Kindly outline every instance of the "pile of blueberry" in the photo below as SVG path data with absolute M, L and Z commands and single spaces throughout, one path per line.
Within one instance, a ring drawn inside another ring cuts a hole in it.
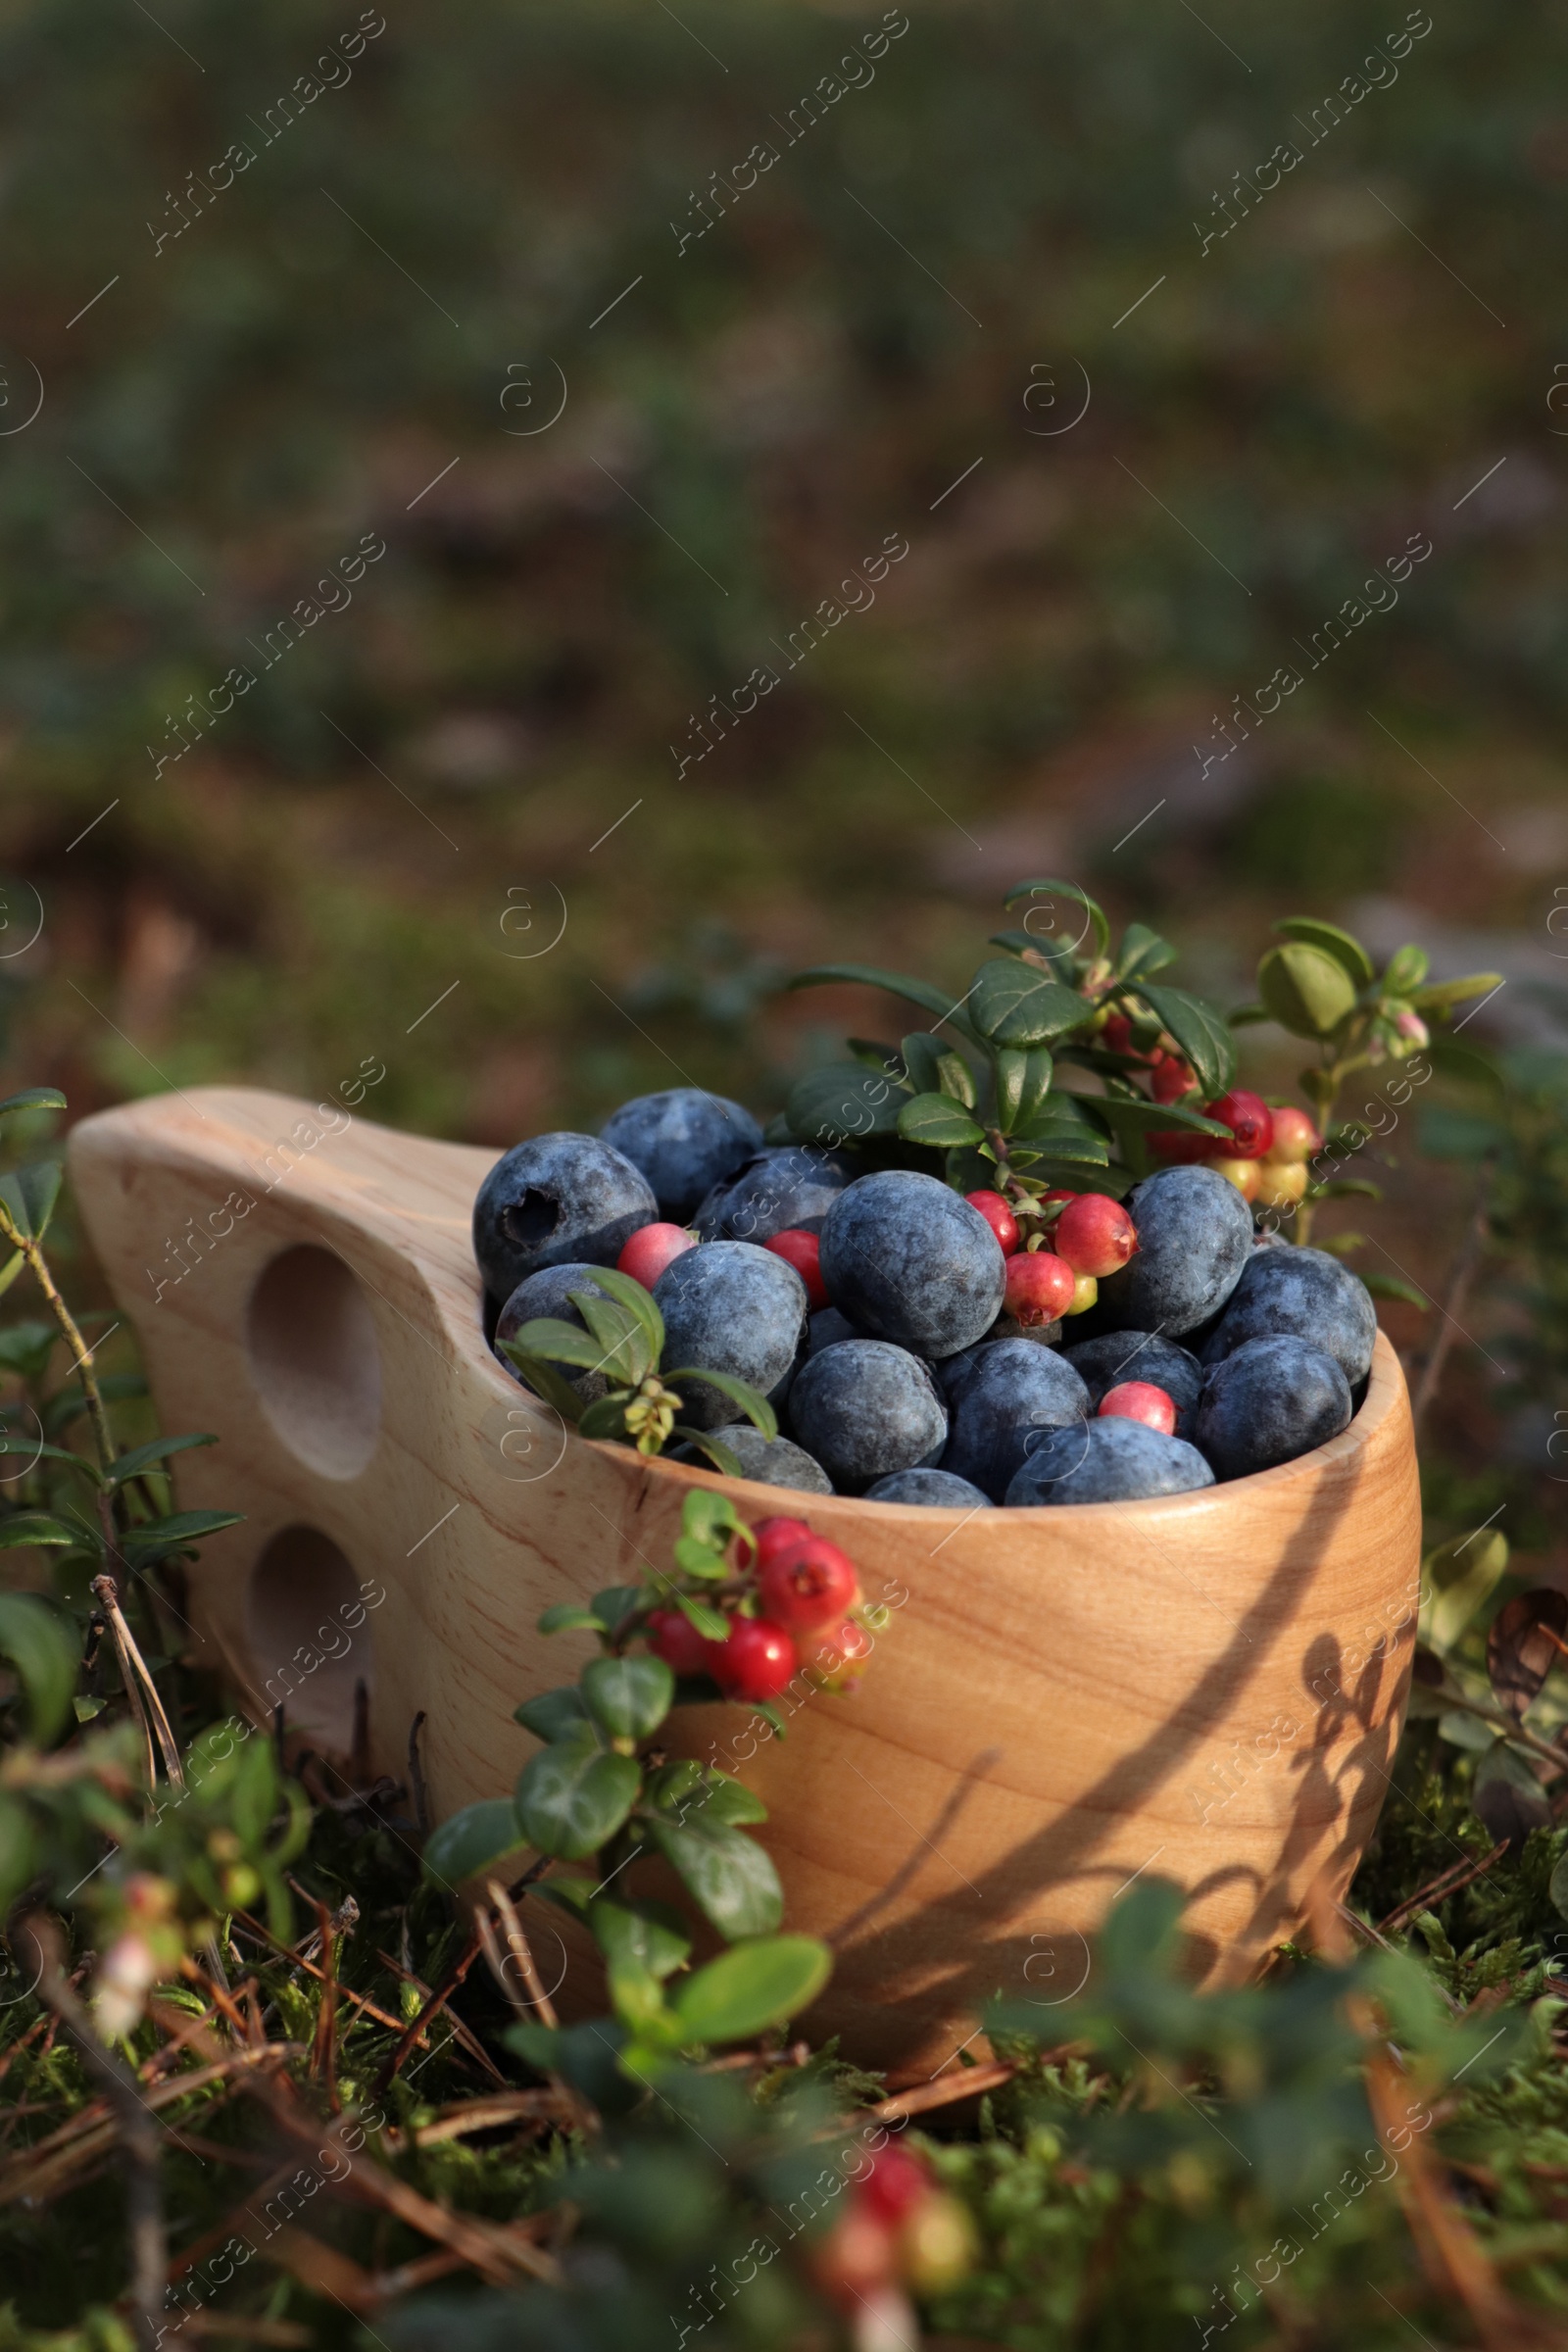
M 595 1269 L 613 1266 L 648 1289 L 664 1321 L 666 1364 L 701 1366 L 749 1384 L 775 1407 L 781 1435 L 767 1440 L 717 1386 L 682 1381 L 685 1424 L 721 1433 L 747 1476 L 774 1486 L 949 1507 L 1083 1504 L 1174 1494 L 1248 1475 L 1301 1456 L 1347 1427 L 1365 1390 L 1377 1325 L 1367 1287 L 1333 1254 L 1256 1234 L 1246 1187 L 1213 1163 L 1164 1164 L 1126 1194 L 1057 1189 L 1031 1206 L 1027 1243 L 1008 1199 L 902 1166 L 864 1167 L 858 1154 L 796 1142 L 768 1147 L 755 1118 L 738 1104 L 692 1088 L 637 1098 L 614 1112 L 599 1137 L 555 1133 L 519 1144 L 495 1165 L 475 1202 L 474 1248 L 504 1342 L 536 1317 L 581 1323 L 568 1294 L 593 1294 Z M 584 1367 L 571 1380 L 585 1401 L 604 1392 L 602 1376 Z

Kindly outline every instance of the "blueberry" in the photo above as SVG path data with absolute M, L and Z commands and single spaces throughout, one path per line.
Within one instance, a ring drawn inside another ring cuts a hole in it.
M 755 1245 L 720 1241 L 691 1250 L 671 1261 L 652 1294 L 665 1323 L 664 1368 L 708 1368 L 744 1380 L 765 1396 L 787 1378 L 793 1369 L 807 1315 L 807 1292 L 800 1275 L 780 1257 Z M 702 1429 L 716 1429 L 741 1418 L 741 1408 L 709 1384 L 689 1383 L 684 1386 L 684 1419 Z
M 783 1436 L 769 1442 L 748 1421 L 724 1426 L 720 1440 L 739 1459 L 743 1476 L 761 1484 L 821 1494 L 832 1494 L 832 1483 L 818 1462 Z M 675 1458 L 688 1459 L 710 1468 L 715 1466 L 694 1448 L 681 1447 Z
M 839 1492 L 856 1493 L 898 1471 L 934 1464 L 948 1438 L 948 1414 L 930 1368 L 905 1349 L 882 1340 L 858 1339 L 838 1343 L 811 1356 L 798 1375 L 791 1397 L 791 1419 L 797 1438 L 827 1471 Z
M 608 1296 L 592 1279 L 596 1268 L 585 1263 L 569 1263 L 543 1268 L 520 1283 L 503 1306 L 496 1327 L 496 1343 L 513 1338 L 524 1322 L 544 1318 L 558 1319 L 580 1329 L 588 1328 L 567 1295 L 574 1290 L 600 1298 Z M 603 1373 L 557 1363 L 553 1368 L 569 1383 L 586 1404 L 604 1397 L 609 1385 Z M 510 1358 L 500 1358 L 520 1382 L 521 1378 Z
M 1253 1252 L 1220 1319 L 1201 1350 L 1203 1364 L 1212 1366 L 1254 1338 L 1289 1334 L 1307 1342 L 1334 1358 L 1353 1386 L 1369 1371 L 1378 1326 L 1372 1298 L 1360 1279 L 1329 1252 L 1304 1247 L 1289 1247 Z
M 814 1355 L 826 1347 L 845 1341 L 869 1336 L 856 1325 L 837 1308 L 830 1306 L 813 1312 L 808 1319 L 807 1349 L 808 1355 Z
M 731 1101 L 696 1088 L 681 1088 L 636 1098 L 620 1105 L 601 1127 L 601 1137 L 642 1171 L 656 1194 L 661 1218 L 686 1225 L 706 1196 L 762 1149 L 761 1127 L 750 1112 Z
M 1178 1165 L 1164 1168 L 1135 1187 L 1125 1202 L 1138 1233 L 1138 1250 L 1123 1268 L 1100 1282 L 1096 1324 L 1100 1330 L 1138 1329 L 1175 1338 L 1193 1330 L 1226 1303 L 1252 1253 L 1251 1210 L 1237 1188 L 1213 1170 L 1200 1165 Z
M 802 1144 L 762 1150 L 710 1191 L 693 1219 L 702 1241 L 738 1240 L 761 1244 L 787 1229 L 818 1231 L 831 1204 L 850 1181 L 845 1169 L 829 1153 Z
M 1088 1386 L 1091 1406 L 1097 1409 L 1106 1391 L 1124 1381 L 1145 1381 L 1159 1387 L 1171 1397 L 1177 1409 L 1176 1436 L 1191 1439 L 1191 1420 L 1198 1402 L 1202 1376 L 1201 1363 L 1188 1349 L 1157 1335 L 1130 1330 L 1105 1333 L 1063 1350 L 1066 1360 L 1078 1370 Z
M 1323 1444 L 1348 1426 L 1351 1416 L 1350 1391 L 1342 1367 L 1331 1355 L 1291 1334 L 1248 1339 L 1205 1373 L 1196 1423 L 1197 1440 L 1221 1480 L 1236 1479 L 1297 1458 Z
M 955 1354 L 982 1337 L 997 1319 L 1004 1289 L 1005 1261 L 990 1225 L 970 1203 L 936 1177 L 894 1168 L 858 1178 L 830 1207 L 821 1232 L 821 1272 L 834 1304 L 870 1333 L 923 1356 L 940 1359 Z
M 1188 1492 L 1215 1484 L 1214 1472 L 1195 1446 L 1129 1419 L 1095 1419 L 1075 1429 L 1057 1429 L 1041 1438 L 1008 1486 L 1004 1499 L 1010 1507 L 1063 1506 L 1131 1500 Z
M 866 1492 L 865 1499 L 934 1507 L 971 1509 L 990 1506 L 989 1496 L 965 1480 L 939 1468 L 917 1467 L 895 1473 L 880 1480 Z
M 658 1203 L 645 1176 L 626 1157 L 598 1139 L 570 1132 L 546 1134 L 515 1146 L 499 1159 L 480 1187 L 473 1210 L 473 1249 L 486 1288 L 503 1301 L 534 1271 L 571 1261 L 612 1266 L 632 1232 L 658 1218 Z
M 1026 1339 L 1005 1339 L 986 1344 L 958 1389 L 953 1410 L 953 1431 L 941 1467 L 976 1485 L 999 1503 L 1025 1457 L 1034 1432 L 1081 1423 L 1089 1410 L 1089 1393 L 1079 1373 L 1060 1355 Z

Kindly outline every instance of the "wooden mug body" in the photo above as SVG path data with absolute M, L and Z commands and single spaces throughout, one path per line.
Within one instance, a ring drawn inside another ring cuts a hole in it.
M 588 1638 L 538 1635 L 540 1610 L 666 1565 L 688 1486 L 722 1487 L 749 1519 L 797 1508 L 851 1554 L 889 1619 L 854 1694 L 792 1693 L 785 1741 L 741 1705 L 677 1710 L 668 1744 L 734 1770 L 763 1797 L 791 1927 L 827 1936 L 837 1952 L 833 1983 L 806 2024 L 865 2064 L 923 2074 L 951 2060 L 994 1992 L 1039 2003 L 1044 2031 L 1091 1967 L 1089 1938 L 1115 1893 L 1145 1873 L 1181 1886 L 1198 1962 L 1214 1981 L 1237 1981 L 1348 1883 L 1383 1800 L 1409 1679 L 1419 1574 L 1419 1505 L 1410 1414 L 1398 1359 L 1380 1334 L 1366 1398 L 1348 1430 L 1299 1462 L 1193 1494 L 1117 1505 L 969 1512 L 800 1496 L 582 1441 L 527 1397 L 486 1347 L 469 1214 L 491 1152 L 403 1136 L 338 1109 L 252 1090 L 201 1089 L 99 1114 L 74 1130 L 70 1161 L 90 1237 L 140 1342 L 163 1429 L 214 1431 L 221 1443 L 177 1458 L 180 1505 L 243 1510 L 244 1523 L 209 1541 L 191 1577 L 193 1644 L 221 1667 L 252 1721 L 278 1704 L 318 1748 L 345 1757 L 363 1681 L 371 1767 L 406 1781 L 410 1727 L 418 1714 L 432 1817 L 507 1790 L 536 1742 L 512 1720 L 516 1701 L 575 1675 Z M 561 1945 L 567 2007 L 585 1997 L 586 1973 Z

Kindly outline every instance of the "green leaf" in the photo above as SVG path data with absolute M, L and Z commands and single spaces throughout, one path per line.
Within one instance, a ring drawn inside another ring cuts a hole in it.
M 29 1320 L 11 1325 L 0 1331 L 0 1368 L 16 1373 L 28 1383 L 41 1382 L 47 1370 L 50 1356 L 61 1335 L 53 1321 Z
M 80 1474 L 98 1489 L 106 1484 L 93 1461 L 67 1449 L 22 1437 L 0 1436 L 0 1455 L 13 1457 L 24 1456 L 29 1460 L 50 1459 L 62 1462 Z
M 488 1799 L 466 1806 L 435 1829 L 425 1843 L 420 1863 L 425 1876 L 439 1884 L 453 1886 L 492 1869 L 524 1842 L 514 1806 L 508 1799 Z
M 566 1685 L 548 1690 L 518 1704 L 514 1710 L 514 1719 L 545 1742 L 556 1742 L 572 1737 L 590 1721 L 582 1695 L 576 1685 Z
M 553 1408 L 569 1424 L 579 1424 L 584 1411 L 583 1400 L 567 1380 L 542 1358 L 530 1355 L 511 1342 L 501 1342 L 498 1348 L 517 1370 L 528 1388 L 544 1402 Z
M 531 1894 L 549 1902 L 579 1920 L 586 1920 L 589 1905 L 597 1892 L 598 1881 L 592 1877 L 555 1876 L 539 1880 L 530 1890 Z
M 1075 882 L 1047 878 L 1019 883 L 1009 889 L 1004 902 L 1008 910 L 1022 899 L 1052 896 L 1062 897 L 1083 908 L 1094 932 L 1096 956 L 1104 956 L 1109 941 L 1109 924 L 1102 908 Z M 1052 952 L 1030 933 L 1031 943 L 1045 953 Z
M 645 2063 L 651 2058 L 657 2067 L 664 2050 L 678 2048 L 678 2029 L 667 2011 L 659 1979 L 635 1959 L 612 1960 L 607 1969 L 608 1987 L 613 2012 L 621 2024 L 630 2030 L 640 2048 L 635 2057 L 628 2051 L 628 2063 Z
M 1258 991 L 1271 1018 L 1293 1034 L 1310 1038 L 1327 1037 L 1355 1008 L 1356 986 L 1342 962 L 1317 947 L 1294 942 L 1266 953 L 1258 967 Z
M 1427 984 L 1411 992 L 1410 1001 L 1418 1011 L 1446 1011 L 1459 1003 L 1493 993 L 1502 985 L 1502 976 L 1494 972 L 1477 974 L 1439 983 Z
M 664 1329 L 662 1315 L 649 1291 L 632 1277 L 612 1268 L 596 1266 L 592 1278 L 596 1287 L 634 1316 L 647 1335 L 651 1364 L 657 1364 L 664 1344 Z
M 832 1956 L 827 1946 L 814 1938 L 801 1936 L 762 1936 L 737 1945 L 703 1967 L 676 1989 L 672 2004 L 685 2040 L 703 2044 L 749 2040 L 795 2016 L 819 1994 L 832 1973 Z
M 576 1603 L 558 1603 L 546 1608 L 537 1621 L 537 1630 L 546 1636 L 567 1631 L 590 1631 L 600 1634 L 608 1633 L 608 1627 L 593 1609 Z
M 20 1799 L 9 1794 L 0 1794 L 0 1921 L 8 1915 L 17 1898 L 34 1875 L 36 1864 L 35 1835 L 27 1808 Z
M 928 983 L 872 966 L 849 963 L 817 966 L 793 976 L 785 985 L 789 992 L 809 986 L 854 983 L 875 988 L 914 1004 L 972 1038 L 973 1028 L 961 1007 L 962 1000 L 954 1001 L 947 992 Z
M 1372 1180 L 1361 1178 L 1331 1178 L 1312 1188 L 1312 1198 L 1317 1199 L 1332 1199 L 1353 1197 L 1365 1197 L 1377 1201 L 1383 1199 L 1383 1188 Z
M 831 1149 L 872 1134 L 896 1132 L 900 1105 L 908 1099 L 906 1091 L 887 1074 L 877 1074 L 855 1062 L 830 1064 L 805 1074 L 790 1091 L 785 1113 L 793 1137 Z
M 715 1433 L 698 1430 L 694 1426 L 676 1423 L 671 1432 L 671 1437 L 701 1452 L 722 1475 L 734 1478 L 744 1478 L 746 1473 L 737 1455 Z
M 1415 1286 L 1399 1277 L 1376 1272 L 1365 1272 L 1358 1277 L 1373 1296 L 1405 1302 L 1429 1312 L 1432 1300 Z
M 25 1265 L 25 1254 L 19 1249 L 15 1249 L 0 1268 L 0 1296 L 7 1292 Z
M 676 1592 L 670 1596 L 681 1612 L 705 1640 L 722 1641 L 727 1639 L 729 1630 L 728 1623 L 723 1614 L 692 1595 Z M 737 1463 L 735 1475 L 741 1474 Z
M 1266 1006 L 1258 1002 L 1234 1007 L 1227 1017 L 1231 1028 L 1263 1024 L 1273 1017 Z
M 677 1758 L 648 1774 L 645 1778 L 644 1802 L 660 1810 L 679 1814 L 693 1791 L 701 1786 L 704 1778 L 704 1767 L 693 1758 Z
M 1209 1134 L 1215 1137 L 1228 1136 L 1230 1131 L 1202 1114 L 1186 1110 L 1177 1105 L 1161 1105 L 1140 1098 L 1108 1094 L 1092 1100 L 1092 1109 L 1097 1118 L 1105 1122 L 1119 1139 L 1127 1135 L 1182 1131 Z
M 1560 1916 L 1568 1920 L 1568 1849 L 1555 1863 L 1547 1886 L 1548 1898 Z
M 1137 991 L 1171 1036 L 1195 1072 L 1205 1098 L 1222 1095 L 1233 1085 L 1236 1073 L 1236 1047 L 1228 1024 L 1219 1009 L 1203 999 L 1182 990 L 1152 986 L 1141 982 Z
M 26 1704 L 30 1737 L 39 1745 L 48 1745 L 72 1718 L 72 1700 L 81 1656 L 76 1629 L 40 1598 L 29 1593 L 0 1592 L 0 1654 L 14 1667 Z
M 596 1298 L 586 1290 L 567 1295 L 603 1352 L 599 1360 L 612 1383 L 634 1387 L 640 1383 L 658 1359 L 650 1349 L 644 1325 L 616 1300 Z
M 778 1436 L 777 1415 L 765 1396 L 739 1378 L 704 1367 L 683 1367 L 662 1375 L 670 1386 L 682 1381 L 702 1380 L 738 1406 L 769 1442 Z
M 936 1091 L 949 1095 L 968 1109 L 975 1109 L 978 1097 L 973 1074 L 962 1055 L 948 1050 L 938 1056 L 938 1085 Z
M 984 1131 L 965 1106 L 944 1093 L 920 1095 L 905 1101 L 898 1122 L 898 1133 L 906 1142 L 938 1149 L 975 1144 L 983 1140 Z
M 762 1847 L 736 1827 L 703 1817 L 678 1823 L 656 1815 L 647 1822 L 649 1835 L 713 1927 L 728 1940 L 775 1932 L 782 1917 L 783 1894 L 774 1866 Z
M 1530 1763 L 1500 1738 L 1482 1757 L 1471 1785 L 1471 1808 L 1494 1840 L 1508 1839 L 1515 1847 L 1522 1846 L 1531 1830 L 1548 1825 L 1551 1817 L 1549 1798 Z
M 692 1796 L 690 1808 L 683 1818 L 699 1813 L 706 1819 L 718 1821 L 734 1826 L 757 1824 L 768 1819 L 767 1808 L 758 1796 L 737 1780 L 710 1766 L 704 1773 Z
M 724 1556 L 708 1544 L 684 1535 L 676 1539 L 673 1548 L 674 1564 L 687 1574 L 708 1579 L 721 1579 L 728 1573 Z
M 1422 1106 L 1418 1123 L 1419 1148 L 1426 1156 L 1439 1159 L 1478 1159 L 1499 1150 L 1506 1143 L 1509 1130 L 1501 1121 L 1457 1108 L 1435 1104 Z
M 1178 951 L 1169 943 L 1143 923 L 1134 921 L 1128 925 L 1115 965 L 1114 978 L 1118 983 L 1125 983 L 1164 968 L 1176 959 Z
M 982 965 L 967 1003 L 976 1028 L 991 1044 L 1018 1048 L 1036 1047 L 1086 1024 L 1095 1010 L 1085 998 L 1049 975 L 1015 958 L 996 958 Z
M 82 1542 L 81 1533 L 66 1526 L 58 1519 L 40 1512 L 21 1512 L 0 1520 L 0 1548 L 35 1545 L 45 1546 L 75 1545 Z
M 1369 954 L 1354 937 L 1338 926 L 1315 918 L 1286 918 L 1275 922 L 1273 928 L 1282 938 L 1314 947 L 1339 962 L 1358 990 L 1371 984 L 1375 976 L 1375 968 Z M 1402 950 L 1401 955 L 1421 955 L 1420 950 Z
M 604 1589 L 593 1596 L 592 1605 L 594 1612 L 604 1623 L 613 1639 L 622 1623 L 638 1611 L 645 1601 L 645 1592 L 642 1587 L 621 1585 Z
M 1440 1654 L 1451 1649 L 1487 1601 L 1507 1566 L 1510 1545 L 1501 1531 L 1494 1527 L 1454 1538 L 1428 1553 L 1422 1562 L 1422 1597 L 1419 1625 L 1420 1639 Z
M 213 1434 L 188 1434 L 178 1437 L 155 1439 L 130 1450 L 117 1459 L 107 1477 L 106 1483 L 112 1491 L 121 1488 L 126 1481 L 159 1464 L 174 1453 L 193 1447 L 210 1446 L 219 1442 Z
M 597 1941 L 612 1966 L 639 1966 L 656 1979 L 667 1978 L 687 1960 L 691 1950 L 691 1936 L 682 1915 L 667 1903 L 645 1899 L 634 1901 L 618 1894 L 596 1896 L 587 1906 L 586 1917 Z
M 745 1523 L 730 1498 L 708 1490 L 696 1489 L 688 1492 L 682 1502 L 682 1534 L 721 1553 L 733 1536 L 744 1528 Z
M 580 1408 L 577 1425 L 580 1436 L 590 1440 L 621 1440 L 625 1435 L 624 1407 L 634 1392 L 622 1389 Z
M 611 1739 L 637 1740 L 651 1736 L 667 1714 L 674 1697 L 675 1676 L 664 1660 L 649 1654 L 598 1657 L 583 1670 L 579 1683 L 590 1714 Z
M 916 1032 L 905 1036 L 901 1042 L 899 1053 L 910 1088 L 915 1094 L 944 1091 L 940 1074 L 940 1066 L 945 1051 L 942 1041 L 932 1034 Z
M 243 1514 L 214 1511 L 187 1511 L 168 1515 L 128 1530 L 122 1539 L 122 1549 L 127 1561 L 138 1570 L 192 1546 L 212 1535 L 243 1522 Z
M 61 1163 L 53 1160 L 33 1163 L 0 1177 L 0 1206 L 16 1234 L 23 1239 L 42 1240 L 50 1221 L 64 1180 Z
M 608 1370 L 606 1347 L 590 1332 L 557 1318 L 546 1317 L 529 1320 L 510 1340 L 500 1343 L 502 1351 L 522 1368 L 524 1357 L 538 1357 L 558 1362 L 566 1362 L 591 1371 Z
M 575 1737 L 547 1745 L 524 1766 L 514 1792 L 517 1818 L 527 1841 L 541 1852 L 565 1860 L 581 1859 L 603 1846 L 622 1825 L 641 1791 L 642 1772 L 635 1759 L 603 1750 L 588 1738 Z
M 59 1090 L 51 1088 L 33 1088 L 17 1093 L 0 1102 L 0 1119 L 17 1112 L 40 1110 L 64 1110 L 68 1107 L 67 1099 Z

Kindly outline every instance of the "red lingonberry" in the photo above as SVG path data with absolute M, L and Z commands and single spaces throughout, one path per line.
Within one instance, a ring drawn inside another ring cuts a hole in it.
M 666 1222 L 653 1222 L 635 1231 L 624 1245 L 616 1261 L 616 1270 L 629 1276 L 651 1292 L 664 1270 L 677 1256 L 698 1246 L 696 1236 L 685 1228 Z
M 896 2227 L 932 2191 L 932 2178 L 924 2161 L 911 2150 L 892 2142 L 872 2156 L 870 2170 L 858 2180 L 858 2197 L 865 2208 L 890 2227 Z
M 760 1520 L 753 1531 L 756 1547 L 755 1569 L 759 1575 L 771 1559 L 794 1548 L 801 1543 L 810 1539 L 812 1531 L 804 1519 L 779 1515 Z
M 1019 1244 L 1018 1226 L 1012 1208 L 1002 1194 L 982 1189 L 966 1194 L 965 1199 L 981 1215 L 994 1233 L 1004 1255 L 1009 1256 L 1017 1250 Z
M 1125 1054 L 1132 1053 L 1132 1022 L 1125 1013 L 1111 1011 L 1106 1016 L 1100 1034 L 1102 1044 L 1112 1052 Z
M 762 1246 L 793 1266 L 806 1284 L 809 1308 L 814 1311 L 830 1304 L 829 1295 L 820 1271 L 820 1239 L 818 1234 L 802 1229 L 786 1229 L 768 1239 Z
M 1204 1115 L 1228 1127 L 1233 1139 L 1231 1151 L 1222 1154 L 1227 1157 L 1260 1158 L 1268 1155 L 1273 1142 L 1274 1122 L 1271 1110 L 1256 1094 L 1245 1089 L 1234 1089 L 1204 1106 Z
M 1124 1206 L 1107 1195 L 1087 1193 L 1064 1208 L 1052 1236 L 1055 1250 L 1077 1273 L 1102 1278 L 1124 1266 L 1138 1247 L 1136 1229 Z
M 1273 1109 L 1273 1141 L 1267 1157 L 1279 1163 L 1298 1164 L 1310 1160 L 1323 1147 L 1323 1138 L 1306 1112 L 1294 1105 L 1283 1105 Z
M 1250 1202 L 1258 1198 L 1262 1189 L 1262 1175 L 1263 1163 L 1255 1158 L 1222 1154 L 1213 1157 L 1208 1163 L 1218 1173 L 1222 1175 L 1240 1191 L 1244 1199 Z
M 1175 1431 L 1176 1405 L 1168 1393 L 1154 1384 L 1134 1380 L 1118 1384 L 1105 1392 L 1098 1409 L 1100 1417 L 1124 1418 L 1137 1421 L 1168 1435 Z
M 760 1594 L 768 1619 L 792 1633 L 808 1632 L 842 1616 L 858 1595 L 856 1567 L 842 1549 L 823 1537 L 808 1535 L 795 1545 L 772 1548 L 759 1572 Z
M 1151 1077 L 1151 1090 L 1154 1100 L 1161 1104 L 1172 1103 L 1196 1087 L 1196 1074 L 1180 1055 L 1162 1052 L 1155 1059 Z
M 1019 1252 L 1007 1260 L 1003 1309 L 1025 1328 L 1044 1326 L 1058 1319 L 1072 1298 L 1076 1278 L 1074 1268 L 1062 1257 L 1047 1250 Z
M 832 1689 L 854 1684 L 869 1659 L 874 1645 L 872 1636 L 854 1617 L 846 1616 L 817 1630 L 809 1662 L 817 1679 Z
M 710 1643 L 680 1610 L 669 1609 L 653 1611 L 648 1622 L 648 1636 L 651 1649 L 679 1676 L 694 1676 L 710 1670 Z
M 893 2235 L 883 2223 L 857 2201 L 825 2232 L 805 2241 L 805 2258 L 819 2288 L 844 2309 L 861 2315 L 870 2305 L 870 2299 L 893 2278 L 899 2261 Z
M 784 1628 L 765 1619 L 733 1619 L 726 1642 L 708 1643 L 709 1668 L 727 1697 L 755 1702 L 770 1701 L 787 1687 L 799 1664 L 795 1644 Z
M 1082 1274 L 1077 1277 L 1071 1302 L 1063 1311 L 1066 1316 L 1076 1315 L 1086 1311 L 1098 1302 L 1098 1280 L 1094 1275 Z

